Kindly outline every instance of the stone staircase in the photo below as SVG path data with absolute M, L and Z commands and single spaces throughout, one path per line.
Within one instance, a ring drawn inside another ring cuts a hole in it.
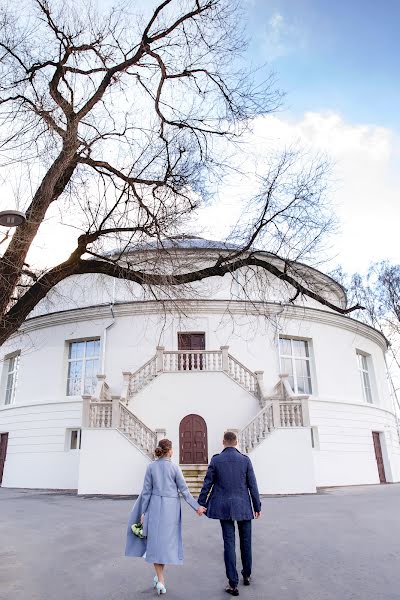
M 201 490 L 208 466 L 206 465 L 181 465 L 181 469 L 187 483 L 189 490 L 193 496 L 197 498 Z

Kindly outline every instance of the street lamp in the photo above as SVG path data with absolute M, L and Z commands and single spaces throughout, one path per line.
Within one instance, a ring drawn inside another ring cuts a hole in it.
M 16 227 L 22 224 L 26 220 L 26 216 L 23 212 L 15 210 L 7 210 L 3 211 L 0 211 L 0 226 L 9 227 Z

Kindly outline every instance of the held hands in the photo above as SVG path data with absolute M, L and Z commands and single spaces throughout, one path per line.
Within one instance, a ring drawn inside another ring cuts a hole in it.
M 261 517 L 261 512 L 255 512 L 254 515 L 255 515 L 255 519 L 257 519 Z
M 196 511 L 197 515 L 201 517 L 205 512 L 206 514 L 206 508 L 202 506 L 200 506 Z

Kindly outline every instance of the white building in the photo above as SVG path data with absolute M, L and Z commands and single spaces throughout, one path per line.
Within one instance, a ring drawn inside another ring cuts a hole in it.
M 386 340 L 375 330 L 358 321 L 331 311 L 312 300 L 289 302 L 288 289 L 271 276 L 243 273 L 204 281 L 182 291 L 182 299 L 158 301 L 145 296 L 138 285 L 97 275 L 75 277 L 60 283 L 48 299 L 42 302 L 22 327 L 1 349 L 0 432 L 1 436 L 0 477 L 4 487 L 75 489 L 80 493 L 132 494 L 140 491 L 145 470 L 158 436 L 167 436 L 174 442 L 175 460 L 185 468 L 194 489 L 210 457 L 220 450 L 224 430 L 237 429 L 242 451 L 250 453 L 262 493 L 312 493 L 320 486 L 371 484 L 400 481 L 399 435 L 385 368 Z M 164 258 L 153 248 L 130 251 L 138 264 L 151 259 L 199 265 L 207 258 L 216 259 L 223 249 L 220 244 L 196 238 L 174 243 Z M 307 276 L 334 304 L 345 306 L 345 292 L 335 281 L 315 270 L 298 264 L 298 273 Z M 247 276 L 246 288 L 253 301 L 244 298 L 242 285 Z

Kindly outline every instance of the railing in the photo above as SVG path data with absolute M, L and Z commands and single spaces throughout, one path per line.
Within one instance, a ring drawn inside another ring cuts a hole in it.
M 220 350 L 188 350 L 166 351 L 163 346 L 158 346 L 154 356 L 134 373 L 123 372 L 124 382 L 121 394 L 121 400 L 127 404 L 130 397 L 143 388 L 162 372 L 172 373 L 183 372 L 224 372 L 232 379 L 260 400 L 260 405 L 264 405 L 261 401 L 262 397 L 261 385 L 262 375 L 261 371 L 254 373 L 228 353 L 229 346 L 221 346 Z
M 94 401 L 96 402 L 90 402 L 89 407 L 89 411 L 88 426 L 94 428 L 110 428 L 113 426 L 112 421 L 112 402 L 109 401 L 105 402 Z
M 299 427 L 303 426 L 303 416 L 302 403 L 291 400 L 287 401 L 279 401 L 280 415 L 280 427 Z
M 243 429 L 239 433 L 238 439 L 241 450 L 247 453 L 254 449 L 259 444 L 263 441 L 272 430 L 274 426 L 273 423 L 273 418 L 272 403 L 263 408 L 249 424 Z
M 236 359 L 232 355 L 228 354 L 228 367 L 227 374 L 236 382 L 247 390 L 254 395 L 258 396 L 258 386 L 257 379 L 256 375 Z
M 191 350 L 189 351 L 164 351 L 162 355 L 163 356 L 162 367 L 164 372 L 193 371 L 222 371 L 222 351 L 208 351 L 204 350 L 196 351 Z
M 136 445 L 144 452 L 152 458 L 154 455 L 154 450 L 157 445 L 157 434 L 150 429 L 123 405 L 119 404 L 120 411 L 118 428 Z
M 238 434 L 238 439 L 241 450 L 248 453 L 260 444 L 272 430 L 279 428 L 288 428 L 301 427 L 305 426 L 307 418 L 307 403 L 306 398 L 301 401 L 275 398 L 269 401 L 266 405 Z
M 142 367 L 132 374 L 130 374 L 129 381 L 129 393 L 131 394 L 136 393 L 144 387 L 154 379 L 157 375 L 157 356 L 153 356 L 150 360 L 145 363 Z
M 157 432 L 153 431 L 149 428 L 139 419 L 117 398 L 113 398 L 112 401 L 102 402 L 93 397 L 87 395 L 83 397 L 83 426 L 91 428 L 106 429 L 114 428 L 120 431 L 131 441 L 145 453 L 152 458 L 154 457 L 154 450 L 157 444 Z M 163 436 L 165 438 L 165 431 Z

